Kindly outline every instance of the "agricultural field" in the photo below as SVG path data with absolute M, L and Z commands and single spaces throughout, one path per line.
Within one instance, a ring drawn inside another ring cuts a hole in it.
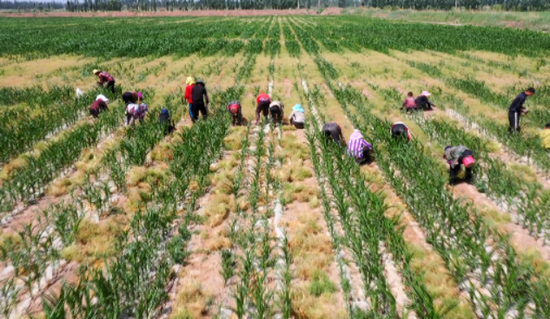
M 264 17 L 0 18 L 0 318 L 550 318 L 550 157 L 540 144 L 538 132 L 550 119 L 550 35 L 529 30 L 394 22 L 357 16 L 274 16 Z M 262 90 L 285 104 L 286 116 L 298 102 L 306 109 L 307 123 L 302 131 L 288 125 L 254 124 L 255 98 Z M 319 132 L 324 122 L 339 122 L 346 138 L 358 128 L 374 146 L 376 163 L 359 167 L 336 143 L 328 143 Z M 448 185 L 448 164 L 441 158 L 445 145 L 467 145 L 476 155 L 475 184 Z M 209 119 L 192 124 L 182 99 L 188 75 L 205 81 L 211 99 Z M 144 123 L 126 127 L 121 92 L 139 90 L 151 109 Z M 531 85 L 538 91 L 525 103 L 531 112 L 522 119 L 522 133 L 509 135 L 507 109 L 513 97 Z M 431 91 L 437 111 L 408 115 L 398 110 L 407 92 Z M 231 128 L 226 103 L 239 99 L 250 125 Z M 405 121 L 414 136 L 409 144 L 397 143 L 388 134 L 394 121 Z M 109 110 L 95 120 L 88 115 L 88 107 L 100 92 L 110 98 Z M 116 78 L 116 94 L 98 87 L 92 69 L 106 70 Z M 169 108 L 177 130 L 166 137 L 157 120 L 161 108 Z M 77 87 L 86 93 L 76 99 Z

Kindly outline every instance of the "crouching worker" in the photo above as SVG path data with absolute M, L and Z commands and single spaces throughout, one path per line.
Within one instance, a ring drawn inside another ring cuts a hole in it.
M 322 130 L 326 138 L 328 139 L 332 138 L 333 141 L 338 144 L 345 145 L 346 145 L 346 142 L 343 136 L 341 128 L 336 122 L 328 122 L 330 123 L 326 123 L 323 127 Z
M 131 103 L 127 105 L 127 108 L 126 125 L 133 125 L 137 119 L 141 123 L 143 123 L 145 116 L 148 111 L 148 107 L 145 103 L 137 104 Z
M 431 111 L 437 108 L 436 107 L 428 98 L 432 94 L 426 91 L 422 91 L 421 95 L 417 97 L 415 101 L 417 111 L 418 110 Z
M 366 141 L 360 131 L 356 129 L 351 135 L 349 141 L 347 153 L 352 157 L 354 157 L 357 163 L 361 165 L 362 164 L 369 164 L 373 162 L 373 148 L 371 144 Z
M 413 92 L 408 92 L 407 97 L 404 101 L 402 105 L 401 110 L 405 109 L 408 113 L 411 113 L 417 110 L 416 100 L 414 96 L 413 97 Z
M 284 116 L 284 105 L 282 102 L 278 101 L 272 101 L 274 102 L 270 103 L 269 108 L 270 114 L 274 125 L 275 124 L 282 125 L 282 120 Z
M 107 84 L 106 88 L 109 89 L 109 87 L 114 95 L 115 91 L 115 80 L 113 76 L 106 72 L 98 69 L 93 69 L 93 74 L 98 76 L 99 80 L 97 83 L 99 86 L 103 87 L 105 83 Z
M 101 112 L 105 111 L 109 111 L 108 110 L 107 102 L 110 100 L 103 95 L 101 94 L 96 97 L 96 99 L 92 104 L 89 109 L 91 115 L 95 118 L 97 118 Z
M 402 122 L 395 122 L 392 126 L 390 130 L 391 136 L 396 139 L 399 138 L 406 138 L 408 142 L 411 138 L 411 135 L 409 131 L 409 128 Z
M 168 109 L 164 108 L 163 108 L 159 116 L 159 122 L 164 128 L 164 135 L 167 135 L 172 133 L 175 129 L 174 123 L 171 119 Z
M 231 101 L 227 106 L 227 110 L 228 110 L 232 117 L 232 125 L 236 126 L 240 126 L 243 125 L 242 114 L 242 107 L 240 102 L 236 100 L 235 101 Z
M 255 124 L 258 125 L 260 121 L 260 114 L 261 112 L 266 119 L 268 117 L 268 113 L 269 107 L 271 103 L 271 99 L 269 95 L 263 92 L 261 92 L 257 97 L 256 101 L 257 103 L 256 112 L 255 110 L 256 119 Z
M 293 110 L 291 114 L 290 113 L 289 121 L 291 125 L 293 125 L 298 129 L 302 129 L 304 128 L 305 118 L 305 112 L 301 105 L 300 104 L 296 104 L 293 108 Z
M 471 185 L 473 181 L 473 169 L 475 165 L 475 161 L 473 156 L 473 152 L 464 146 L 461 145 L 457 146 L 446 146 L 444 156 L 450 166 L 450 185 L 457 185 L 458 176 L 461 170 L 461 165 L 464 165 L 466 172 L 466 176 L 465 181 Z

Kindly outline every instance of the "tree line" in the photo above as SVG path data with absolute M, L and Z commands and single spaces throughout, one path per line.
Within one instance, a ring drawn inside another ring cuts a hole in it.
M 212 10 L 283 9 L 317 8 L 320 4 L 321 8 L 333 6 L 338 7 L 356 7 L 361 6 L 382 8 L 386 7 L 418 10 L 431 9 L 449 10 L 456 6 L 468 9 L 480 9 L 486 7 L 493 7 L 511 11 L 541 11 L 550 10 L 550 0 L 67 0 L 66 3 L 56 2 L 6 1 L 0 0 L 0 9 L 47 11 L 65 9 L 70 12 L 111 11 L 133 10 L 146 11 L 169 10 L 167 11 Z

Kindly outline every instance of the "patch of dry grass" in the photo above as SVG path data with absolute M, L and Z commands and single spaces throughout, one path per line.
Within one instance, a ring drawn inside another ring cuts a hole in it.
M 85 218 L 80 225 L 77 235 L 76 242 L 61 251 L 61 256 L 68 261 L 75 261 L 79 263 L 92 262 L 96 260 L 111 257 L 117 253 L 113 244 L 115 243 L 117 235 L 122 231 L 120 219 L 110 218 L 99 223 L 95 223 Z
M 174 302 L 173 307 L 174 311 L 170 316 L 171 319 L 184 319 L 199 318 L 208 313 L 207 307 L 211 298 L 212 298 L 212 294 L 205 289 L 200 282 L 193 280 L 182 280 L 182 286 L 181 286 Z
M 329 318 L 333 319 L 348 318 L 347 312 L 344 307 L 334 308 L 338 301 L 337 301 L 334 294 L 323 294 L 317 298 L 309 293 L 307 287 L 302 287 L 293 290 L 292 310 L 297 319 L 325 319 Z

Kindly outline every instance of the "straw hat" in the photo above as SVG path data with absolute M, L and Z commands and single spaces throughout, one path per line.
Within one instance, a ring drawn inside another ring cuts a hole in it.
M 101 70 L 95 69 L 92 71 L 94 72 L 92 73 L 97 75 L 100 71 Z

